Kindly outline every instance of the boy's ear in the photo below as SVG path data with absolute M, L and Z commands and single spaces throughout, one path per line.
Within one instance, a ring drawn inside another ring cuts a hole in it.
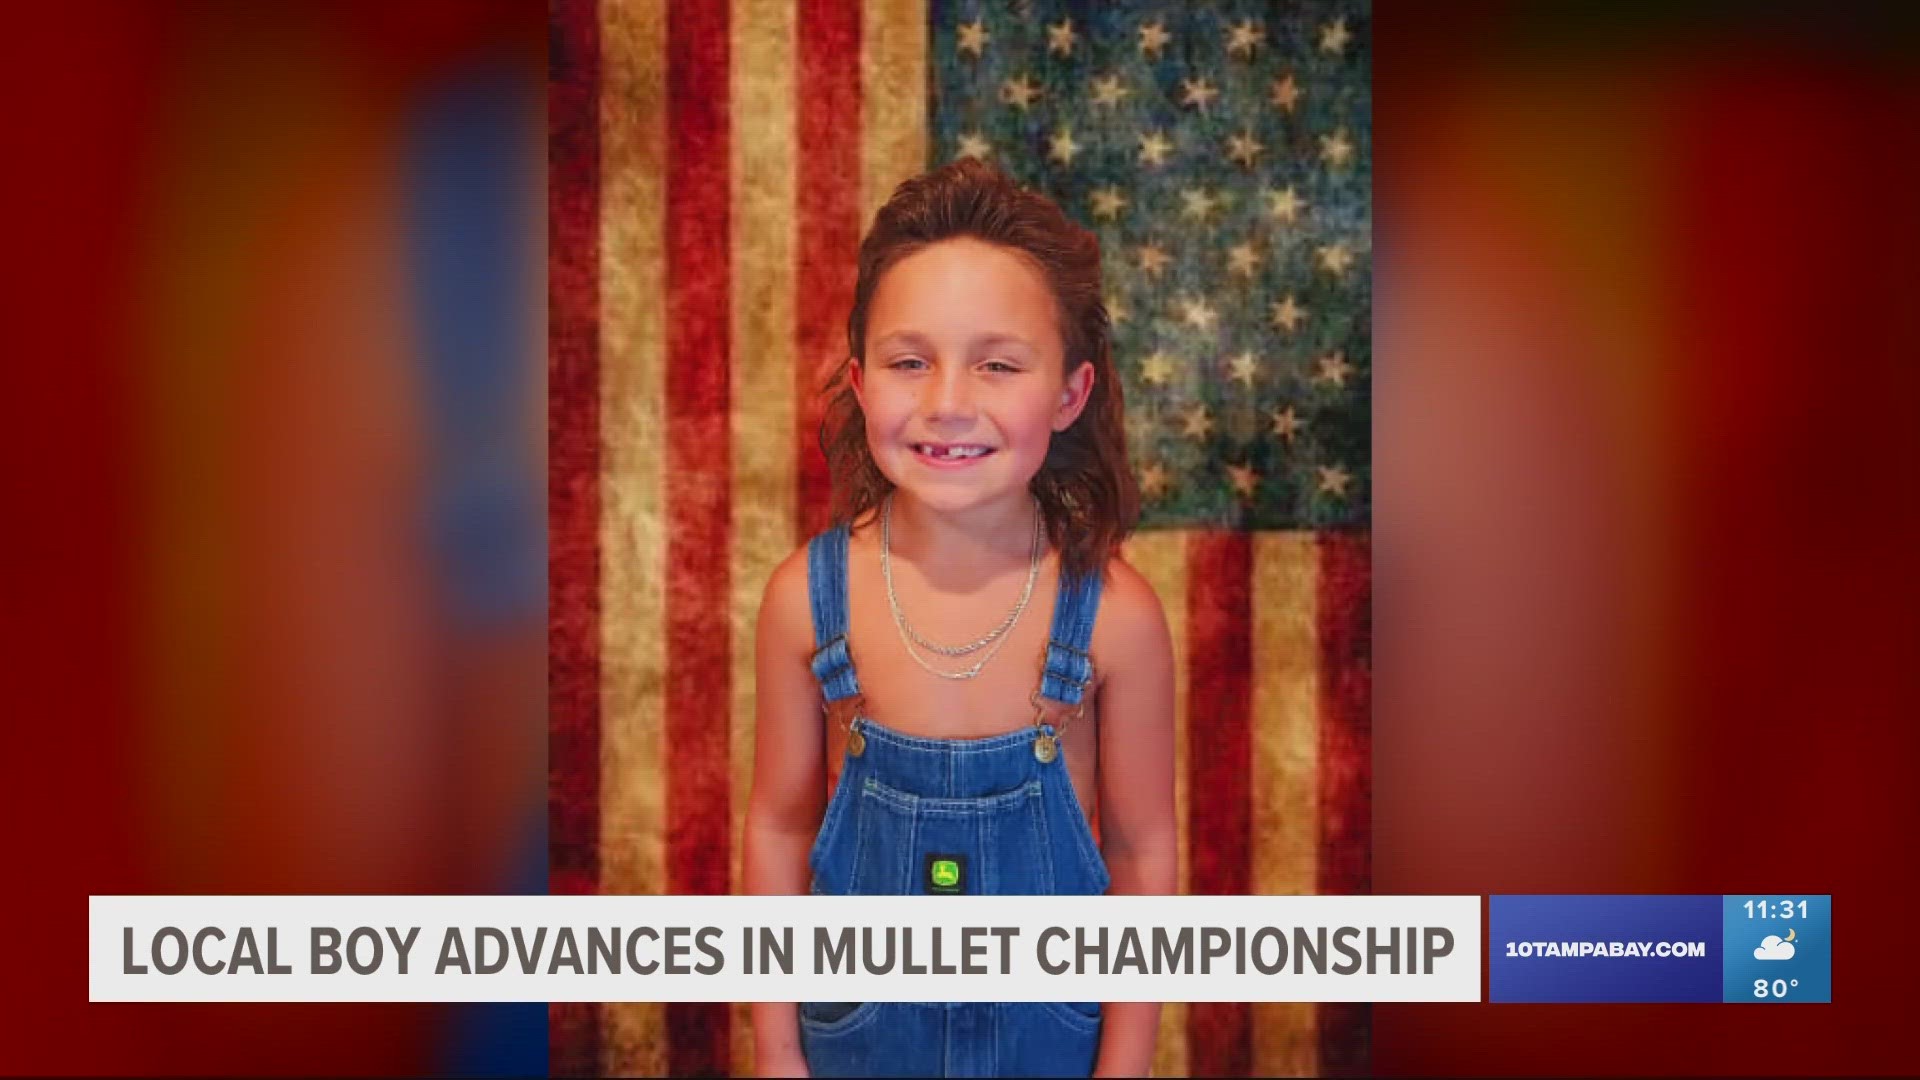
M 1094 365 L 1088 361 L 1078 365 L 1066 379 L 1052 425 L 1054 432 L 1064 431 L 1076 421 L 1088 402 L 1095 379 Z

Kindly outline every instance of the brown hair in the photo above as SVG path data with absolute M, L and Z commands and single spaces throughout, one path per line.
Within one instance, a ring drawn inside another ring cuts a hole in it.
M 966 236 L 1016 251 L 1031 260 L 1046 278 L 1057 303 L 1067 375 L 1086 362 L 1095 365 L 1090 399 L 1071 427 L 1053 434 L 1046 459 L 1030 484 L 1065 572 L 1077 574 L 1101 571 L 1138 518 L 1139 494 L 1126 458 L 1121 387 L 1112 362 L 1108 316 L 1102 299 L 1099 242 L 1092 233 L 1072 223 L 1051 200 L 1019 186 L 1003 172 L 974 158 L 964 158 L 902 183 L 878 213 L 860 249 L 855 297 L 848 323 L 849 358 L 838 365 L 824 390 L 828 398 L 820 435 L 833 480 L 832 519 L 846 525 L 878 506 L 894 487 L 874 462 L 866 439 L 865 419 L 850 382 L 849 365 L 864 362 L 868 311 L 880 278 L 897 262 L 932 243 Z

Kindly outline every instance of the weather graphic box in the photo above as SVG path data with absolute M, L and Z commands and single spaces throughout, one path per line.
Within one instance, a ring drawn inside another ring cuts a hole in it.
M 1533 895 L 1489 898 L 1489 999 L 1495 1002 L 1826 1002 L 1830 1000 L 1830 896 L 1784 894 L 1764 896 Z
M 1776 894 L 1772 895 L 1730 895 L 1723 897 L 1725 954 L 1724 993 L 1727 1002 L 1798 1002 L 1827 1003 L 1831 1001 L 1831 897 L 1827 895 Z

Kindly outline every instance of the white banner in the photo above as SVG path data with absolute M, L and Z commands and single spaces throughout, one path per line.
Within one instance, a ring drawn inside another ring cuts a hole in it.
M 613 896 L 98 896 L 90 898 L 90 1001 L 523 1001 L 1479 1001 L 1481 996 L 1481 908 L 1479 896 L 919 897 Z

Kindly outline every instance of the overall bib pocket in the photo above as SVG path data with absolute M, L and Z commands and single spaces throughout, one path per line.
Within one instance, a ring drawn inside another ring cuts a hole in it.
M 941 798 L 917 796 L 869 777 L 862 783 L 856 815 L 858 839 L 849 876 L 851 893 L 867 895 L 905 895 L 945 892 L 973 895 L 1034 895 L 1055 893 L 1054 853 L 1048 848 L 1044 789 L 1039 781 L 1028 781 L 1008 791 L 977 798 Z
M 1098 1032 L 1102 1021 L 1102 1007 L 1100 1002 L 1046 1002 L 1040 1004 L 1071 1030 L 1083 1032 Z
M 1097 1059 L 1102 1025 L 1098 1003 L 1022 1003 L 1001 1004 L 997 1027 L 997 1056 L 1001 1075 L 1068 1076 L 1089 1076 Z
M 801 1026 L 809 1035 L 826 1036 L 851 1032 L 871 1021 L 880 1009 L 881 1002 L 801 1002 L 798 1007 Z

